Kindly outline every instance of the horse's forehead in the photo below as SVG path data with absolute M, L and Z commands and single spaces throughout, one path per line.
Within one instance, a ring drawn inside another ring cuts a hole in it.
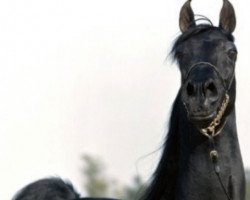
M 208 32 L 201 33 L 197 35 L 195 35 L 188 40 L 189 45 L 193 43 L 195 44 L 206 45 L 219 45 L 224 42 L 226 42 L 228 41 L 227 37 L 223 34 L 217 31 L 206 31 Z

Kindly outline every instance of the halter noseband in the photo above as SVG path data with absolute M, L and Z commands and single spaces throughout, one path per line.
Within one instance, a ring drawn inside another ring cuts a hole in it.
M 223 85 L 224 88 L 226 92 L 227 93 L 231 86 L 234 78 L 234 74 L 235 75 L 233 71 L 233 74 L 231 76 L 228 87 L 227 86 L 227 85 L 221 74 L 218 70 L 216 66 L 209 62 L 202 61 L 200 62 L 194 63 L 187 72 L 185 77 L 184 82 L 186 82 L 192 70 L 198 66 L 199 65 L 206 65 L 210 67 L 215 71 Z
M 187 73 L 185 77 L 184 82 L 186 82 L 192 70 L 196 68 L 197 66 L 202 65 L 206 65 L 212 68 L 216 73 L 221 81 L 223 85 L 223 86 L 226 90 L 227 92 L 227 88 L 228 90 L 229 88 L 231 84 L 231 82 L 228 88 L 226 87 L 226 84 L 221 74 L 218 70 L 216 66 L 209 62 L 205 62 L 201 61 L 201 62 L 194 63 L 190 68 Z

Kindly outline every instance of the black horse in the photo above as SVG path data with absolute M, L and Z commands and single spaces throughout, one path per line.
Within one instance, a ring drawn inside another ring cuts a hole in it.
M 173 57 L 178 63 L 181 74 L 181 87 L 173 105 L 169 131 L 167 137 L 164 147 L 163 153 L 158 166 L 155 172 L 152 182 L 145 195 L 142 199 L 145 200 L 224 200 L 228 199 L 237 200 L 243 200 L 245 197 L 245 181 L 243 165 L 237 135 L 235 115 L 235 98 L 236 94 L 235 65 L 237 55 L 237 51 L 232 34 L 236 25 L 236 21 L 234 9 L 232 5 L 228 0 L 224 0 L 220 15 L 219 27 L 215 27 L 210 23 L 196 25 L 196 20 L 189 1 L 184 4 L 180 12 L 179 25 L 182 33 L 177 39 L 173 46 L 172 53 Z
M 219 26 L 216 27 L 211 24 L 206 24 L 196 25 L 196 21 L 189 1 L 184 4 L 181 10 L 179 23 L 182 33 L 176 41 L 173 47 L 172 52 L 173 58 L 178 62 L 181 73 L 181 86 L 173 106 L 169 129 L 162 156 L 151 183 L 145 194 L 141 199 L 148 200 L 244 200 L 245 196 L 245 181 L 243 165 L 238 140 L 236 127 L 235 112 L 236 83 L 235 76 L 235 64 L 237 55 L 237 51 L 232 34 L 236 25 L 236 20 L 233 6 L 228 0 L 224 0 L 223 6 L 221 10 Z M 81 199 L 79 194 L 75 191 L 71 185 L 64 182 L 59 179 L 44 179 L 27 186 L 16 195 L 13 200 L 29 200 L 33 199 L 40 200 L 77 200 Z M 94 200 L 94 198 L 82 198 L 82 200 Z M 42 196 L 43 193 L 51 196 Z

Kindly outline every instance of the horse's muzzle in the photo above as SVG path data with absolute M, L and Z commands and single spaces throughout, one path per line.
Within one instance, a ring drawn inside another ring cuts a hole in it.
M 186 109 L 189 120 L 193 122 L 199 126 L 206 126 L 215 116 L 223 98 L 225 93 L 225 88 L 221 79 L 217 71 L 210 65 L 201 63 L 201 64 L 193 66 L 188 73 L 182 86 L 182 100 L 184 105 Z

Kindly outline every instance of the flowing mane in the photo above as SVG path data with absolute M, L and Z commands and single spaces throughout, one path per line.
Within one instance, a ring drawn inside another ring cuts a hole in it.
M 163 150 L 162 155 L 157 168 L 152 178 L 152 181 L 145 195 L 142 199 L 147 200 L 155 198 L 156 199 L 161 199 L 161 195 L 164 191 L 171 199 L 174 194 L 177 172 L 178 174 L 179 156 L 179 142 L 180 144 L 178 133 L 178 120 L 180 109 L 179 111 L 180 103 L 180 92 L 179 92 L 173 104 L 172 109 L 171 115 L 169 123 L 169 129 L 166 138 Z M 169 181 L 173 184 L 168 184 Z

